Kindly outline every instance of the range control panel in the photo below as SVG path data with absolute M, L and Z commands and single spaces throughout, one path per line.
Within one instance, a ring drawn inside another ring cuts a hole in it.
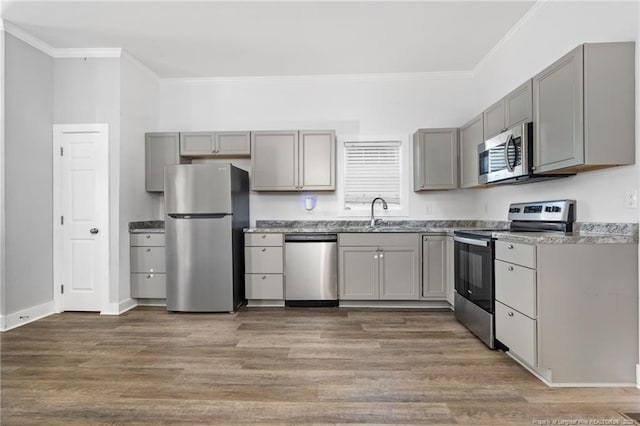
M 554 200 L 550 201 L 545 201 L 521 203 L 512 203 L 509 208 L 508 215 L 508 220 L 514 221 L 534 221 L 557 222 L 575 222 L 575 200 Z

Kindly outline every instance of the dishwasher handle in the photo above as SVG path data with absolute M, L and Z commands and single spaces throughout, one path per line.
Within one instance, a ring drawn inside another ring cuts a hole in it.
M 295 234 L 285 234 L 285 242 L 298 242 L 302 243 L 307 242 L 337 242 L 337 234 L 330 234 L 308 233 L 299 233 Z

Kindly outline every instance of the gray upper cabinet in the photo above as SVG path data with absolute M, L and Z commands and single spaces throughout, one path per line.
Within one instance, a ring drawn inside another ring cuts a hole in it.
M 250 132 L 233 131 L 235 132 L 186 132 L 180 133 L 180 153 L 182 156 L 195 157 L 248 157 L 250 154 Z
M 252 170 L 251 181 L 251 189 L 255 191 L 293 191 L 316 190 L 335 190 L 335 133 L 331 131 L 262 131 L 251 133 Z
M 533 78 L 533 91 L 535 128 L 534 133 L 534 173 L 573 172 L 624 164 L 633 164 L 635 160 L 635 89 L 634 42 L 586 44 L 579 46 L 541 72 Z
M 489 139 L 505 130 L 523 122 L 532 121 L 533 117 L 532 110 L 532 81 L 528 80 L 507 95 L 486 109 L 483 114 L 484 136 L 483 140 Z
M 479 186 L 478 179 L 479 170 L 478 169 L 478 153 L 477 148 L 479 144 L 483 143 L 483 115 L 480 114 L 462 127 L 461 126 L 460 133 L 459 165 L 460 169 L 460 188 L 469 188 Z
M 188 160 L 181 158 L 179 154 L 179 133 L 175 132 L 160 132 L 156 133 L 145 133 L 145 183 L 146 191 L 153 192 L 164 192 L 164 167 L 167 165 L 173 165 L 188 162 Z
M 458 187 L 458 128 L 447 128 L 445 129 L 420 129 L 413 135 L 414 161 L 414 191 L 454 189 Z

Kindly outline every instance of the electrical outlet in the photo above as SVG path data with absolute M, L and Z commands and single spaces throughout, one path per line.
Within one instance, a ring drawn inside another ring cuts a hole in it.
M 428 205 L 425 205 L 425 214 L 427 215 L 431 215 L 432 213 L 432 206 L 430 204 L 426 204 Z
M 629 191 L 625 192 L 625 207 L 629 209 L 633 209 L 638 208 L 638 191 L 636 190 L 632 190 L 634 191 Z

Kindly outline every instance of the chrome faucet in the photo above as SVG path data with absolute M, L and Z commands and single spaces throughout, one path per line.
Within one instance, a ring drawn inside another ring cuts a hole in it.
M 371 215 L 370 226 L 376 226 L 377 222 L 381 220 L 382 219 L 375 219 L 374 214 L 374 205 L 377 200 L 380 200 L 383 204 L 383 209 L 387 210 L 388 208 L 387 202 L 382 198 L 380 197 L 375 197 L 371 203 Z

